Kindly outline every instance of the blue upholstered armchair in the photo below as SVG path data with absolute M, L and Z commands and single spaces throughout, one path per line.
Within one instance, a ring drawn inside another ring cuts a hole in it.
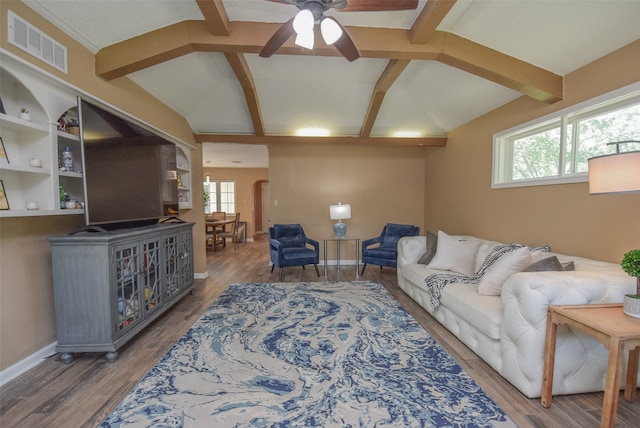
M 283 271 L 284 267 L 297 266 L 304 266 L 308 264 L 313 264 L 315 268 L 317 275 L 320 276 L 317 266 L 319 262 L 319 242 L 310 238 L 306 237 L 303 229 L 300 224 L 277 224 L 269 228 L 269 234 L 270 254 L 272 265 L 271 273 L 276 265 L 280 268 L 279 280 L 283 280 Z
M 363 274 L 368 263 L 369 264 L 379 265 L 381 268 L 384 266 L 396 268 L 397 264 L 397 243 L 400 238 L 406 236 L 418 236 L 420 228 L 416 226 L 410 225 L 387 223 L 378 237 L 365 240 L 362 243 L 362 260 L 363 266 L 361 274 Z M 380 245 L 374 246 L 376 244 Z

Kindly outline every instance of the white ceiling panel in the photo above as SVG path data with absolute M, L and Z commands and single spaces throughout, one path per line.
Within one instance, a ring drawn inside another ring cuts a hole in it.
M 640 34 L 640 1 L 634 0 L 508 0 L 465 1 L 466 6 L 456 20 L 440 26 L 440 30 L 445 30 L 561 75 L 564 75 L 618 48 L 637 40 Z
M 209 167 L 232 168 L 268 168 L 268 150 L 266 146 L 262 145 L 258 145 L 219 143 L 207 143 L 203 145 L 203 157 L 205 160 L 202 166 Z
M 202 20 L 203 16 L 196 2 L 191 0 L 24 0 L 25 3 L 46 17 L 58 27 L 69 34 L 94 53 L 102 48 L 139 35 L 151 31 L 185 20 Z
M 450 130 L 471 120 L 520 96 L 519 93 L 436 61 L 412 61 L 388 92 L 373 130 L 374 135 L 389 135 L 394 131 L 401 129 L 420 131 L 422 136 L 443 135 Z
M 290 134 L 300 127 L 324 127 L 332 130 L 334 135 L 358 135 L 367 108 L 372 90 L 380 74 L 386 66 L 387 61 L 363 58 L 350 63 L 342 58 L 333 58 L 277 56 L 266 59 L 253 55 L 246 55 L 247 61 L 251 68 L 263 112 L 265 127 L 268 134 Z

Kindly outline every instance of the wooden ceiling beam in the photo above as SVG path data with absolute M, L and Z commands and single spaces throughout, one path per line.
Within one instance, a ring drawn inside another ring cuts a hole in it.
M 442 50 L 442 55 L 437 59 L 441 62 L 509 88 L 535 99 L 551 104 L 563 99 L 563 78 L 560 76 L 521 60 L 501 53 L 497 51 L 450 33 L 438 32 L 434 38 L 441 40 Z
M 365 138 L 370 136 L 374 124 L 376 120 L 386 93 L 402 72 L 406 68 L 410 61 L 406 60 L 393 59 L 389 61 L 387 66 L 379 78 L 377 82 L 364 119 L 360 134 L 360 136 Z
M 437 31 L 427 43 L 422 44 L 410 43 L 410 30 L 364 27 L 346 27 L 358 48 L 362 57 L 410 60 L 436 60 L 503 85 L 539 100 L 551 103 L 563 98 L 563 80 L 561 76 L 499 52 L 449 33 Z M 245 22 L 229 22 L 230 36 L 214 36 L 204 21 L 184 21 L 101 49 L 96 55 L 96 73 L 104 79 L 111 80 L 196 51 L 247 53 L 259 53 L 265 43 L 278 28 L 280 24 Z M 334 47 L 321 44 L 312 51 L 295 46 L 293 40 L 289 40 L 278 50 L 278 54 L 330 56 L 342 56 Z
M 243 89 L 245 100 L 253 123 L 254 131 L 257 136 L 265 136 L 265 131 L 260 108 L 255 86 L 249 67 L 243 54 L 239 53 L 224 53 L 225 56 Z
M 427 43 L 435 33 L 437 28 L 448 13 L 455 4 L 457 0 L 429 0 L 415 21 L 410 31 L 411 34 L 410 39 L 412 43 Z
M 447 137 L 405 138 L 381 137 L 313 137 L 291 136 L 277 136 L 273 135 L 261 136 L 242 134 L 193 134 L 197 143 L 223 143 L 256 144 L 264 145 L 273 144 L 316 144 L 361 145 L 393 146 L 412 147 L 444 147 L 447 141 Z
M 212 34 L 220 36 L 227 36 L 230 34 L 228 24 L 229 24 L 229 20 L 221 0 L 196 0 L 199 7 Z

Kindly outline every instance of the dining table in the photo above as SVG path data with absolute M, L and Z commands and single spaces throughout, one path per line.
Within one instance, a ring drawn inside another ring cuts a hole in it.
M 226 231 L 226 225 L 235 223 L 235 217 L 231 218 L 219 219 L 217 218 L 205 219 L 205 229 L 207 234 L 211 233 L 213 238 L 212 250 L 215 252 L 216 247 L 217 243 L 217 232 L 222 231 Z

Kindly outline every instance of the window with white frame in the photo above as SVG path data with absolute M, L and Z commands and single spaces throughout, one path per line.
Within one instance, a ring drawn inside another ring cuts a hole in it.
M 617 152 L 640 150 L 640 88 L 640 82 L 622 89 L 561 111 L 529 123 L 494 135 L 493 150 L 493 188 L 513 187 L 588 181 L 588 158 Z M 622 141 L 633 141 L 628 143 L 618 145 L 608 144 Z
M 230 214 L 234 214 L 236 209 L 235 204 L 235 181 L 221 180 L 215 180 L 213 181 L 207 181 L 203 182 L 205 198 L 205 213 L 209 213 L 221 211 Z

